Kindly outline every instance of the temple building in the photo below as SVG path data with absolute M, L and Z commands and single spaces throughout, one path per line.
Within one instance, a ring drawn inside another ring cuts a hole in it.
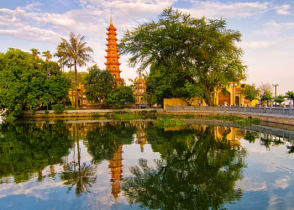
M 137 108 L 145 108 L 147 107 L 146 92 L 146 83 L 142 76 L 140 74 L 139 77 L 136 81 L 135 88 L 136 105 Z
M 232 82 L 225 88 L 226 90 L 225 94 L 222 90 L 217 90 L 211 95 L 212 103 L 215 106 L 256 106 L 258 100 L 254 100 L 250 102 L 250 101 L 244 98 L 246 97 L 242 94 L 243 88 L 242 84 L 239 82 Z M 194 106 L 207 106 L 207 105 L 204 101 L 199 98 L 193 98 L 188 101 L 178 98 L 165 98 L 164 101 L 164 110 L 168 104 L 168 106 L 187 106 L 188 104 Z
M 119 68 L 120 63 L 119 62 L 119 57 L 117 47 L 117 41 L 116 34 L 117 36 L 116 30 L 117 30 L 114 26 L 112 22 L 112 16 L 110 19 L 110 24 L 108 28 L 107 29 L 107 39 L 106 37 L 107 42 L 106 47 L 107 45 L 106 53 L 107 51 L 107 56 L 105 56 L 106 60 L 105 66 L 106 64 L 106 69 L 112 74 L 115 80 L 117 85 L 121 85 L 122 80 L 120 76 L 120 72 L 121 72 Z
M 122 145 L 119 145 L 111 160 L 109 161 L 109 165 L 111 176 L 112 193 L 114 200 L 116 204 L 118 203 L 118 199 L 120 191 L 120 187 L 122 176 Z

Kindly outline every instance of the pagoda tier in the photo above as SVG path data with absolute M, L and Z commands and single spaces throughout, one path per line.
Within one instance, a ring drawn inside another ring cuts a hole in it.
M 106 53 L 107 51 L 107 56 L 105 56 L 106 60 L 105 66 L 106 64 L 106 69 L 112 74 L 115 80 L 117 85 L 121 85 L 121 81 L 119 65 L 120 65 L 119 61 L 119 57 L 117 47 L 117 41 L 116 34 L 117 36 L 116 29 L 112 23 L 112 17 L 111 17 L 109 26 L 107 29 L 107 39 L 106 37 L 107 42 L 106 47 L 107 45 Z

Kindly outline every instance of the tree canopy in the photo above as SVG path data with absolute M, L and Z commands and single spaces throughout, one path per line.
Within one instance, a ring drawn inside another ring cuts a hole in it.
M 49 109 L 54 104 L 65 103 L 67 99 L 69 81 L 66 77 L 62 76 L 57 63 L 51 61 L 48 65 L 41 59 L 36 59 L 34 54 L 27 53 L 17 49 L 9 49 L 8 51 L 0 56 L 0 108 L 7 108 L 10 115 L 11 116 L 20 114 L 20 111 L 27 110 Z M 47 69 L 50 69 L 50 74 L 48 78 Z
M 209 103 L 211 98 L 211 93 L 216 89 L 226 87 L 230 82 L 245 79 L 245 67 L 241 60 L 242 50 L 235 45 L 241 40 L 241 33 L 226 28 L 226 22 L 223 20 L 195 19 L 188 14 L 169 8 L 163 11 L 160 15 L 158 21 L 154 21 L 137 26 L 134 30 L 126 32 L 119 45 L 120 54 L 131 55 L 129 61 L 132 66 L 139 65 L 139 72 L 150 66 L 149 78 L 147 78 L 147 90 L 149 94 L 153 95 L 153 102 L 162 103 L 162 97 L 182 97 L 186 98 L 198 96 L 202 98 Z M 182 96 L 182 92 L 187 93 Z
M 86 92 L 86 96 L 88 100 L 97 102 L 101 103 L 106 99 L 113 89 L 114 88 L 116 88 L 116 84 L 114 79 L 110 72 L 106 70 L 100 70 L 96 64 L 88 69 L 89 73 L 86 78 L 85 86 Z
M 255 87 L 255 85 L 252 85 L 246 84 L 242 92 L 242 94 L 246 97 L 244 98 L 250 101 L 254 101 L 252 100 L 258 99 L 259 93 L 260 95 L 260 90 Z
M 119 107 L 127 106 L 135 103 L 135 99 L 133 91 L 131 87 L 125 86 L 119 86 L 113 89 L 105 100 L 106 104 L 113 105 Z

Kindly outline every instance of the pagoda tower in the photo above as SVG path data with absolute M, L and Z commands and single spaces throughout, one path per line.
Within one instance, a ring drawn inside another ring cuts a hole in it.
M 114 198 L 115 203 L 117 204 L 120 191 L 120 184 L 122 177 L 122 145 L 119 145 L 117 150 L 114 154 L 112 158 L 109 162 L 109 165 L 111 176 L 112 194 Z
M 112 17 L 110 17 L 110 24 L 108 28 L 107 29 L 107 39 L 106 37 L 107 42 L 106 47 L 107 45 L 106 53 L 107 51 L 107 56 L 105 56 L 106 60 L 105 66 L 106 64 L 106 69 L 112 74 L 115 80 L 117 85 L 121 85 L 121 81 L 119 65 L 120 65 L 119 61 L 119 57 L 117 47 L 117 41 L 116 34 L 117 36 L 116 30 L 117 30 L 114 26 L 112 22 Z

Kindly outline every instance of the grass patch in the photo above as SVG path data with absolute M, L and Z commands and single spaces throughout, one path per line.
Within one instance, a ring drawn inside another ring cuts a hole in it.
M 176 117 L 178 118 L 187 119 L 191 119 L 195 118 L 195 115 L 189 114 L 181 115 L 165 114 L 158 114 L 158 116 L 157 114 L 158 118 L 163 119 L 172 119 Z
M 136 113 L 113 113 L 110 117 L 111 119 L 122 120 L 129 120 L 140 119 L 144 119 L 144 116 L 140 114 Z
M 126 120 L 143 119 L 155 119 L 156 117 L 157 112 L 155 111 L 148 111 L 142 110 L 144 111 L 134 112 L 118 111 L 106 114 L 105 117 L 109 119 L 122 120 Z
M 158 119 L 154 121 L 154 125 L 161 128 L 167 128 L 172 127 L 185 126 L 187 124 L 186 121 L 182 120 L 174 119 Z
M 220 120 L 231 121 L 237 124 L 244 125 L 256 124 L 260 124 L 261 120 L 257 118 L 247 117 L 245 117 L 245 118 L 232 115 L 212 115 L 208 117 L 211 119 L 215 119 Z

